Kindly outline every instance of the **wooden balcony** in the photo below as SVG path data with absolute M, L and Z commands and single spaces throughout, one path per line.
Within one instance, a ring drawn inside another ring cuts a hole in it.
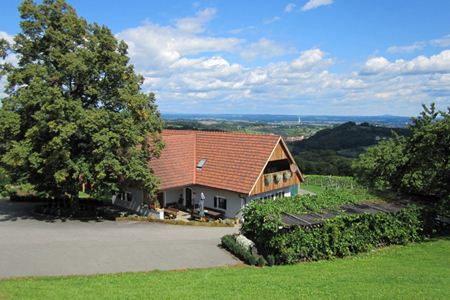
M 286 179 L 285 172 L 290 170 L 283 170 L 285 171 L 280 171 L 272 173 L 263 174 L 258 180 L 251 194 L 253 195 L 262 193 L 278 189 L 287 187 L 295 184 L 299 184 L 299 180 L 297 176 L 292 172 L 290 177 Z

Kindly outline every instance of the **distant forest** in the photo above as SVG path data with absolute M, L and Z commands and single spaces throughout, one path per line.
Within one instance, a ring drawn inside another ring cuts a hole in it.
M 373 125 L 366 123 L 357 124 L 353 122 L 347 122 L 332 128 L 327 128 L 319 131 L 309 138 L 302 141 L 289 143 L 290 148 L 302 172 L 308 174 L 339 175 L 352 175 L 351 164 L 353 160 L 370 146 L 374 145 L 383 140 L 393 137 L 394 134 L 403 135 L 409 135 L 409 130 L 405 128 L 391 128 Z

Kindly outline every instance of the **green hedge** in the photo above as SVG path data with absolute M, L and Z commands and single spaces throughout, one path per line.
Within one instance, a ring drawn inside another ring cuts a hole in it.
M 254 255 L 248 250 L 244 248 L 236 242 L 235 236 L 231 235 L 226 235 L 222 237 L 221 242 L 222 242 L 222 246 L 244 262 L 250 265 L 255 265 L 262 266 L 266 265 L 266 261 L 265 260 L 262 256 L 258 256 Z
M 295 227 L 294 229 L 283 231 L 279 231 L 266 241 L 266 251 L 276 258 L 277 263 L 294 263 L 299 261 L 308 260 L 328 259 L 335 257 L 341 257 L 367 251 L 373 248 L 393 244 L 405 244 L 409 242 L 418 241 L 422 239 L 422 230 L 421 211 L 415 207 L 408 207 L 396 213 L 386 213 L 351 215 L 337 217 L 326 221 L 321 227 L 309 228 Z
M 320 211 L 321 209 L 338 207 L 339 205 L 351 203 L 357 203 L 367 199 L 369 196 L 362 196 L 350 190 L 343 189 L 339 190 L 326 189 L 326 190 L 316 195 L 306 195 L 289 197 L 278 199 L 257 200 L 252 202 L 243 209 L 244 223 L 242 227 L 242 233 L 257 244 L 264 246 L 267 240 L 271 238 L 276 233 L 283 224 L 281 221 L 281 214 L 285 212 L 297 214 L 305 213 L 313 211 Z

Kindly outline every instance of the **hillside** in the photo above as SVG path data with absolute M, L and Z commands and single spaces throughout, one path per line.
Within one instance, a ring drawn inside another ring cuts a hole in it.
M 404 128 L 391 128 L 371 125 L 366 123 L 357 124 L 353 122 L 347 122 L 332 128 L 327 128 L 317 132 L 317 133 L 308 139 L 298 142 L 292 144 L 294 148 L 299 149 L 339 150 L 370 146 L 376 144 L 381 140 L 389 138 L 393 136 L 394 132 L 400 135 L 408 135 L 408 129 Z
M 314 135 L 307 139 L 289 144 L 292 152 L 303 172 L 307 174 L 340 175 L 351 175 L 351 162 L 355 158 L 368 147 L 376 144 L 381 141 L 392 137 L 396 134 L 401 135 L 408 135 L 410 130 L 403 128 L 392 128 L 372 125 L 367 123 L 357 124 L 353 122 L 347 122 L 332 128 L 327 128 L 319 131 Z

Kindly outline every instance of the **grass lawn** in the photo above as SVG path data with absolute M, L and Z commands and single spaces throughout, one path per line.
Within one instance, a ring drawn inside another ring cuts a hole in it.
M 450 295 L 450 238 L 426 243 L 391 247 L 366 254 L 348 258 L 286 266 L 258 268 L 254 267 L 243 267 L 218 268 L 178 271 L 160 271 L 144 273 L 129 273 L 110 275 L 56 277 L 13 279 L 0 281 L 0 299 L 106 299 L 181 298 L 201 299 L 244 298 L 270 299 L 301 298 L 359 298 L 412 299 L 416 298 L 448 299 Z
M 301 184 L 301 189 L 307 191 L 311 192 L 316 193 L 316 194 L 321 192 L 325 189 L 318 185 L 306 184 Z

